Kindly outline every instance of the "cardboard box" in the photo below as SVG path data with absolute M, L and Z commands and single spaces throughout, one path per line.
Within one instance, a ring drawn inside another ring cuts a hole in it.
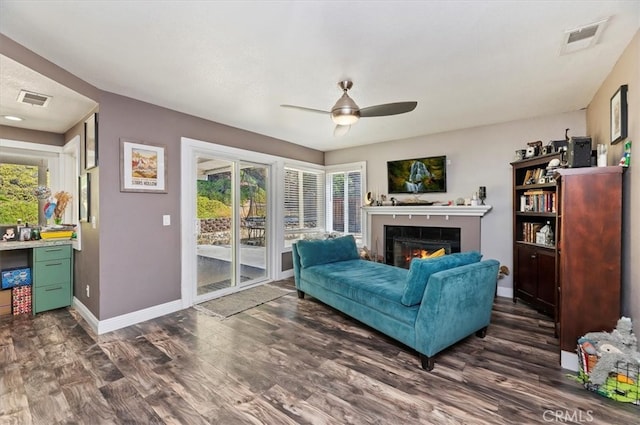
M 32 281 L 31 274 L 31 269 L 28 267 L 22 267 L 18 268 L 5 269 L 1 271 L 1 283 L 2 289 L 7 289 L 11 288 L 15 286 L 24 285 L 31 285 Z
M 12 290 L 2 290 L 0 293 L 0 316 L 10 315 L 12 306 Z
M 32 311 L 32 290 L 31 286 L 18 286 L 13 288 L 12 289 L 12 299 L 13 315 L 26 314 L 30 314 Z

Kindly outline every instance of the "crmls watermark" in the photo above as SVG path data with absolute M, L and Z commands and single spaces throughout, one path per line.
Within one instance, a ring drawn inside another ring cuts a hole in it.
M 572 423 L 584 423 L 593 422 L 594 418 L 593 415 L 593 411 L 589 410 L 585 411 L 579 410 L 545 410 L 542 417 L 545 422 Z

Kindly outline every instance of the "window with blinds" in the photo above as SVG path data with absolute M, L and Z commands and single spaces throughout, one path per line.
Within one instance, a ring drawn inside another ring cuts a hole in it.
M 290 246 L 292 242 L 301 239 L 305 233 L 325 232 L 324 174 L 322 171 L 285 167 L 284 210 L 284 223 L 285 245 Z
M 331 231 L 354 235 L 357 239 L 361 239 L 362 229 L 362 214 L 361 210 L 362 202 L 362 170 L 354 170 L 350 171 L 338 171 L 329 173 L 327 179 L 330 186 L 330 195 L 331 199 L 328 206 L 329 227 Z

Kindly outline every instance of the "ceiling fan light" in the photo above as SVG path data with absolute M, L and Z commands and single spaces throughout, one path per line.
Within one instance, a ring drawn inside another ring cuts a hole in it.
M 338 125 L 344 126 L 348 126 L 353 124 L 357 122 L 359 118 L 359 111 L 354 111 L 350 109 L 339 109 L 331 111 L 331 117 L 334 123 Z
M 351 125 L 358 121 L 359 117 L 360 117 L 359 108 L 355 102 L 345 93 L 344 93 L 331 110 L 331 116 L 334 123 L 338 125 L 342 125 L 346 126 Z

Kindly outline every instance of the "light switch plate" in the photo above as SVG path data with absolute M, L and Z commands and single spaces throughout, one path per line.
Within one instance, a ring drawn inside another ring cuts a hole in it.
M 170 215 L 163 215 L 163 226 L 169 226 L 171 224 Z

